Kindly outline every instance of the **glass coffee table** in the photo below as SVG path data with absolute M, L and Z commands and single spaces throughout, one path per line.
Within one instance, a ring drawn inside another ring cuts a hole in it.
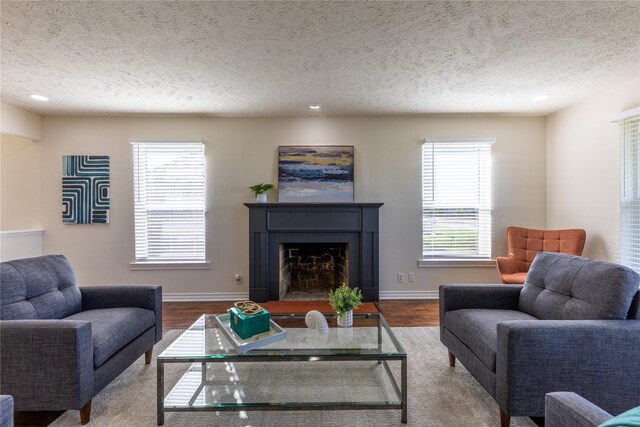
M 355 314 L 353 328 L 337 328 L 332 316 L 326 316 L 331 326 L 327 335 L 306 327 L 303 315 L 271 315 L 271 319 L 286 331 L 287 338 L 241 353 L 213 315 L 204 314 L 157 357 L 157 424 L 164 424 L 164 412 L 194 411 L 311 410 L 396 409 L 401 411 L 401 422 L 407 423 L 407 355 L 382 314 Z M 165 365 L 169 362 L 186 364 L 184 374 L 169 393 L 165 395 Z

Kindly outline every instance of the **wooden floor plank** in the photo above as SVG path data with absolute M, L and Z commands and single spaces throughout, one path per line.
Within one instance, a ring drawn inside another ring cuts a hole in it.
M 439 326 L 438 318 L 439 308 L 437 300 L 384 300 L 377 303 L 391 327 Z M 203 314 L 225 313 L 228 308 L 233 306 L 234 301 L 214 302 L 164 302 L 163 307 L 163 327 L 164 331 L 187 328 Z M 327 314 L 334 313 L 327 301 L 278 301 L 261 304 L 269 311 L 275 314 L 288 314 L 297 313 L 304 314 L 311 310 L 317 310 Z M 376 306 L 371 303 L 366 303 L 356 311 L 360 313 L 366 313 L 377 312 Z

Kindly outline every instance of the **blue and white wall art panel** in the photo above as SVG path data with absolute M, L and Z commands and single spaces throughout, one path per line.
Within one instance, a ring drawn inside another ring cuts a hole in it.
M 62 217 L 63 223 L 81 224 L 98 223 L 109 223 L 109 212 L 110 204 L 109 183 L 110 175 L 109 156 L 97 155 L 69 155 L 63 157 L 62 196 Z

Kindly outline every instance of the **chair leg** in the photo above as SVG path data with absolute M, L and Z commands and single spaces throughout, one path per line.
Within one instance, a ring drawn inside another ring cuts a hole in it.
M 146 352 L 145 353 L 145 365 L 149 365 L 151 362 L 152 361 L 153 347 Z
M 454 354 L 449 351 L 448 350 L 449 363 L 450 367 L 455 367 L 455 362 L 456 360 Z
M 501 408 L 500 409 L 500 417 L 501 427 L 509 427 L 510 425 L 510 416 L 508 416 L 506 412 Z
M 91 400 L 89 400 L 80 410 L 80 416 L 81 424 L 84 425 L 88 423 L 89 423 L 90 419 L 91 407 Z

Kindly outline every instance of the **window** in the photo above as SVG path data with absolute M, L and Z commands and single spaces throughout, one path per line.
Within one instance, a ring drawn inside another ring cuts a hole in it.
M 146 266 L 170 268 L 207 268 L 208 264 L 205 260 L 205 171 L 204 145 L 201 141 L 185 142 L 141 142 L 133 141 L 133 148 L 135 229 L 135 261 L 131 268 L 142 268 Z
M 422 154 L 422 260 L 489 260 L 491 256 L 491 146 L 494 141 L 490 139 L 481 140 L 427 140 L 423 143 Z
M 621 185 L 620 224 L 621 228 L 620 243 L 620 262 L 640 273 L 640 110 L 635 115 L 620 120 L 621 148 Z

